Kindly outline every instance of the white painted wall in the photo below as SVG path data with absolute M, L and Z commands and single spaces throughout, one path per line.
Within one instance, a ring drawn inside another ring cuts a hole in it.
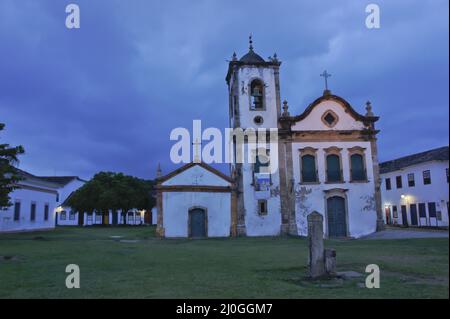
M 86 183 L 78 179 L 74 179 L 58 189 L 59 199 L 56 206 L 55 215 L 57 219 L 57 225 L 62 226 L 78 226 L 78 213 L 75 212 L 72 216 L 72 220 L 69 213 L 73 210 L 69 207 L 61 207 L 65 200 L 75 191 L 81 187 Z M 62 210 L 66 211 L 66 219 L 62 219 L 60 212 Z
M 403 223 L 401 209 L 401 205 L 407 205 L 407 217 L 408 225 L 411 225 L 410 204 L 425 203 L 427 218 L 420 219 L 420 226 L 449 226 L 449 220 L 448 204 L 449 200 L 449 186 L 446 175 L 446 170 L 449 166 L 449 161 L 432 161 L 411 166 L 397 171 L 381 174 L 382 180 L 382 199 L 383 217 L 386 223 L 385 208 L 389 206 L 393 215 L 393 205 L 397 206 L 398 214 L 398 218 L 394 219 L 394 223 L 402 225 Z M 436 220 L 435 218 L 429 219 L 428 202 L 436 202 L 436 210 L 441 212 L 442 220 Z M 423 179 L 423 171 L 431 170 L 431 184 L 424 186 Z M 408 173 L 414 173 L 415 179 L 415 187 L 409 187 L 407 177 Z M 397 190 L 396 183 L 396 176 L 402 176 L 402 188 Z M 386 190 L 386 178 L 391 178 L 391 190 Z
M 247 236 L 275 236 L 280 234 L 281 220 L 281 207 L 279 191 L 279 184 L 280 184 L 278 171 L 272 175 L 271 197 L 266 198 L 267 202 L 268 211 L 267 215 L 260 216 L 258 213 L 258 208 L 257 206 L 258 202 L 257 193 L 252 185 L 253 179 L 253 164 L 243 164 L 242 167 L 244 194 L 245 220 Z
M 188 226 L 189 210 L 193 207 L 203 207 L 207 209 L 207 224 L 208 237 L 226 237 L 230 236 L 231 217 L 231 193 L 225 193 L 189 192 L 163 192 L 163 206 L 164 218 L 163 225 L 166 237 L 188 237 Z
M 340 188 L 347 189 L 346 195 L 347 197 L 348 219 L 347 218 L 349 236 L 357 238 L 376 231 L 376 212 L 374 198 L 375 189 L 371 156 L 370 142 L 309 142 L 307 143 L 293 143 L 293 171 L 296 188 L 296 212 L 297 224 L 299 235 L 307 236 L 307 215 L 314 211 L 316 211 L 324 216 L 324 229 L 326 236 L 328 233 L 328 229 L 326 209 L 325 190 L 329 190 L 335 188 Z M 299 149 L 310 147 L 317 149 L 317 165 L 319 184 L 305 185 L 300 185 L 300 154 Z M 344 183 L 339 183 L 331 184 L 325 183 L 326 179 L 325 149 L 332 146 L 342 148 L 341 154 L 343 177 Z M 348 149 L 356 146 L 365 148 L 365 157 L 368 182 L 362 183 L 350 183 L 350 161 L 348 153 Z M 305 195 L 303 202 L 300 198 L 300 193 L 305 191 L 309 193 Z
M 46 229 L 51 229 L 55 227 L 55 219 L 54 212 L 56 201 L 56 194 L 49 193 L 35 190 L 23 189 L 19 188 L 10 193 L 11 201 L 13 205 L 16 201 L 20 201 L 21 205 L 20 218 L 18 221 L 14 221 L 14 205 L 3 211 L 0 211 L 0 232 L 25 231 L 41 230 Z M 31 221 L 31 206 L 32 202 L 36 202 L 36 214 L 35 221 Z M 44 220 L 44 210 L 45 204 L 49 204 L 49 215 L 48 220 Z
M 274 68 L 266 67 L 248 66 L 244 66 L 239 69 L 238 75 L 240 122 L 242 128 L 278 128 L 277 101 Z M 245 148 L 244 156 L 245 162 L 242 166 L 244 198 L 245 220 L 247 236 L 275 236 L 280 234 L 281 220 L 281 208 L 279 192 L 279 174 L 278 169 L 271 177 L 271 196 L 266 198 L 268 211 L 267 215 L 258 215 L 258 195 L 253 186 L 253 164 L 249 163 L 247 155 L 247 148 Z M 265 86 L 264 95 L 265 111 L 255 111 L 250 109 L 251 102 L 250 97 L 250 83 L 255 79 L 262 80 Z M 260 116 L 264 119 L 263 124 L 257 126 L 254 122 L 255 116 Z
M 208 216 L 207 221 L 207 232 L 208 237 L 227 237 L 230 235 L 231 217 L 231 193 L 207 192 L 178 192 L 162 191 L 163 225 L 166 237 L 188 237 L 189 233 L 188 228 L 189 222 L 189 210 L 194 207 L 198 207 L 205 208 Z M 161 184 L 163 185 L 180 186 L 190 186 L 194 185 L 209 186 L 230 186 L 230 182 L 198 165 L 195 165 L 176 175 Z

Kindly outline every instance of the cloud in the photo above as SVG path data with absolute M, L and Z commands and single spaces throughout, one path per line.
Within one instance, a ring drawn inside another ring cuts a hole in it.
M 241 56 L 248 50 L 247 35 L 253 32 L 256 51 L 265 57 L 277 52 L 283 62 L 281 72 L 282 98 L 288 98 L 292 113 L 299 113 L 323 91 L 323 80 L 318 76 L 325 68 L 333 74 L 329 84 L 333 92 L 345 98 L 360 112 L 369 98 L 380 118 L 380 156 L 382 160 L 448 144 L 448 1 L 378 1 L 381 8 L 381 30 L 365 29 L 365 2 L 343 1 L 322 1 L 319 5 L 315 2 L 285 1 L 276 4 L 271 1 L 131 1 L 108 0 L 96 1 L 77 0 L 81 10 L 81 30 L 65 29 L 65 3 L 48 0 L 2 0 L 0 5 L 0 120 L 8 125 L 3 137 L 8 143 L 25 145 L 27 153 L 22 159 L 21 167 L 37 174 L 74 174 L 87 178 L 100 170 L 120 171 L 147 178 L 153 177 L 157 163 L 161 161 L 165 172 L 175 167 L 169 161 L 170 131 L 177 126 L 190 127 L 193 119 L 202 119 L 204 127 L 212 126 L 222 128 L 228 126 L 228 98 L 225 80 L 227 61 L 235 50 Z

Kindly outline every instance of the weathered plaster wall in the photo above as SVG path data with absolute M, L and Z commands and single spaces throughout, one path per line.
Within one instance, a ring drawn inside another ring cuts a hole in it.
M 328 230 L 326 208 L 325 191 L 336 188 L 347 189 L 346 193 L 348 209 L 348 220 L 347 218 L 349 236 L 356 238 L 376 231 L 376 211 L 374 199 L 374 190 L 373 169 L 371 161 L 371 155 L 370 142 L 317 142 L 293 143 L 293 170 L 295 182 L 295 203 L 297 223 L 299 235 L 307 236 L 307 215 L 315 210 L 324 216 L 324 231 L 327 236 Z M 299 149 L 310 147 L 317 149 L 317 165 L 319 184 L 300 185 L 300 156 Z M 343 183 L 326 183 L 325 149 L 333 146 L 342 148 L 341 154 L 343 177 Z M 354 183 L 350 182 L 350 164 L 349 160 L 348 149 L 356 146 L 365 148 L 365 157 L 368 182 L 359 183 Z
M 267 199 L 267 203 L 268 211 L 267 215 L 261 216 L 258 213 L 258 209 L 257 205 L 258 201 L 257 195 L 252 185 L 253 179 L 252 174 L 253 171 L 252 164 L 245 164 L 243 167 L 243 180 L 245 193 L 244 197 L 245 215 L 246 228 L 248 236 L 272 236 L 279 235 L 281 222 L 280 201 L 279 174 L 272 174 L 272 184 L 270 194 L 270 198 Z

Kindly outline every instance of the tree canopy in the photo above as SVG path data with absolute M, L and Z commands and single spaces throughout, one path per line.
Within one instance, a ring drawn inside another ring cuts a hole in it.
M 14 184 L 18 182 L 20 179 L 14 166 L 14 165 L 18 163 L 18 156 L 24 153 L 24 148 L 20 146 L 13 147 L 8 144 L 0 143 L 0 209 L 4 209 L 11 206 L 10 198 L 9 195 L 15 188 Z M 0 131 L 4 130 L 5 126 L 4 124 L 0 123 Z
M 153 185 L 153 181 L 145 180 L 130 176 L 125 175 L 121 173 L 105 172 L 99 172 L 89 181 L 75 192 L 67 199 L 66 204 L 71 207 L 79 213 L 79 223 L 82 223 L 83 217 L 85 212 L 91 213 L 95 211 L 101 213 L 108 212 L 109 210 L 127 212 L 132 209 L 149 210 L 154 206 L 154 199 L 152 195 Z

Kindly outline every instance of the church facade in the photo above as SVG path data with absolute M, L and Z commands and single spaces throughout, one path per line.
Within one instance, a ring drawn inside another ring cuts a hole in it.
M 383 227 L 381 207 L 380 181 L 377 154 L 377 132 L 374 124 L 379 118 L 372 113 L 370 102 L 366 106 L 366 114 L 360 114 L 344 99 L 332 93 L 327 89 L 299 115 L 290 115 L 286 101 L 281 102 L 279 71 L 281 64 L 276 55 L 267 61 L 255 52 L 251 40 L 249 52 L 238 60 L 235 53 L 229 64 L 226 80 L 228 86 L 230 123 L 232 128 L 253 129 L 278 129 L 278 142 L 276 148 L 267 147 L 265 155 L 257 154 L 254 161 L 234 162 L 230 165 L 231 178 L 209 170 L 206 164 L 189 164 L 167 176 L 159 179 L 157 200 L 158 204 L 158 235 L 168 237 L 194 237 L 191 232 L 197 233 L 196 227 L 201 227 L 203 236 L 250 236 L 307 235 L 307 216 L 315 210 L 324 216 L 325 237 L 361 237 Z M 196 168 L 208 171 L 219 179 L 203 180 L 207 183 L 192 187 L 193 176 L 185 173 Z M 210 232 L 209 222 L 221 220 L 224 227 L 220 232 Z M 270 160 L 273 156 L 277 156 L 276 168 Z M 191 217 L 192 212 L 197 209 L 203 212 Z M 168 192 L 185 193 L 175 197 Z M 244 153 L 248 151 L 248 145 L 244 143 Z M 177 175 L 184 173 L 184 179 Z M 173 231 L 177 227 L 183 231 Z

